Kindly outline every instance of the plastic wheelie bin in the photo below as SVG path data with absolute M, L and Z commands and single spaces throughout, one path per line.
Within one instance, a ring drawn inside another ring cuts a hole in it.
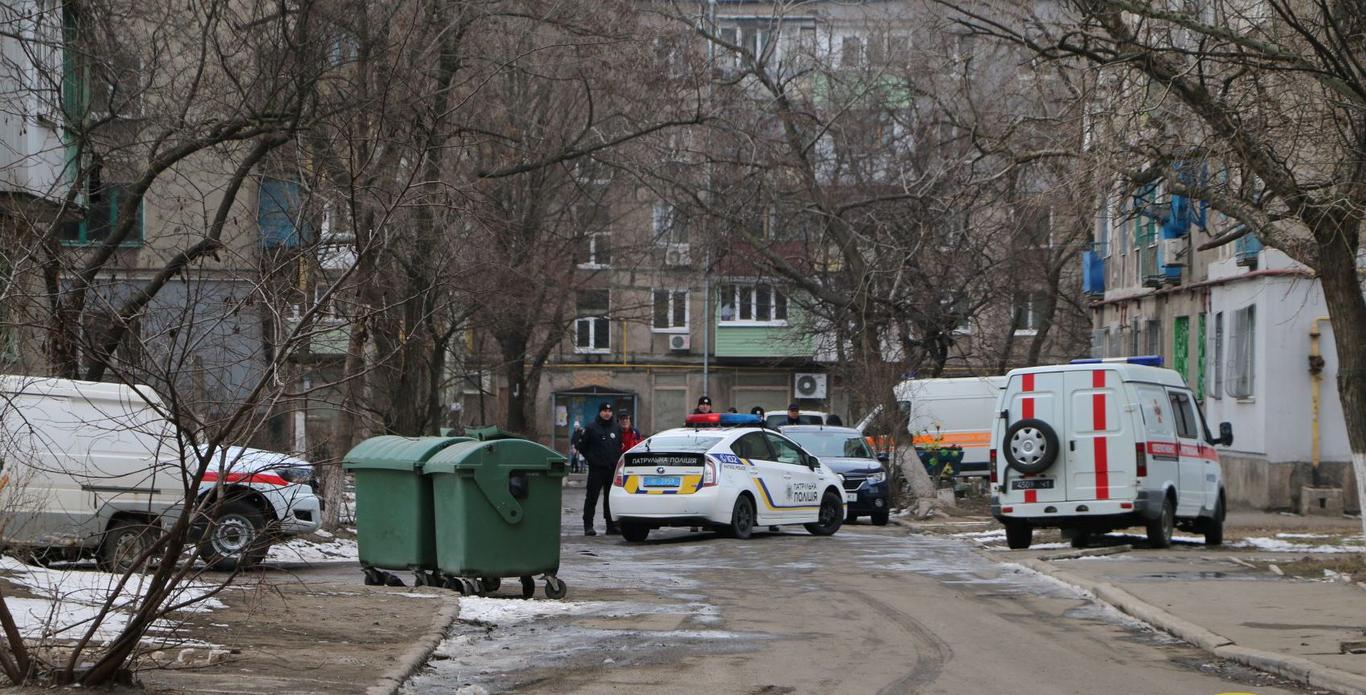
M 533 596 L 536 575 L 544 575 L 546 597 L 563 598 L 568 589 L 556 575 L 560 559 L 561 497 L 566 458 L 554 450 L 524 439 L 512 438 L 495 430 L 472 432 L 483 439 L 458 443 L 439 451 L 423 466 L 423 474 L 432 479 L 437 567 L 445 577 L 444 584 L 463 593 L 482 593 L 497 590 L 503 577 L 520 577 L 524 599 Z
M 405 570 L 414 572 L 416 585 L 434 584 L 436 579 L 428 573 L 435 571 L 436 561 L 431 479 L 422 474 L 422 465 L 436 453 L 454 444 L 471 441 L 469 437 L 421 437 L 377 436 L 361 442 L 346 454 L 342 465 L 355 476 L 357 540 L 360 560 L 368 585 L 402 586 L 402 579 L 382 570 Z

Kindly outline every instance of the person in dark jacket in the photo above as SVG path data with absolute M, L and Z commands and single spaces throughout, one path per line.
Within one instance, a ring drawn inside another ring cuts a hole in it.
M 578 444 L 583 432 L 583 427 L 580 421 L 575 421 L 572 434 L 570 440 L 570 451 L 569 455 L 570 463 L 570 469 L 572 473 L 579 473 L 581 468 L 582 458 L 578 450 Z
M 794 402 L 789 404 L 787 411 L 787 418 L 784 424 L 787 425 L 795 425 L 802 424 L 800 420 L 800 407 L 798 403 Z
M 712 411 L 712 402 L 710 398 L 704 395 L 705 396 L 700 397 L 697 403 L 697 407 L 693 411 L 694 414 L 710 414 Z
M 632 414 L 628 411 L 624 411 L 617 417 L 621 434 L 621 452 L 624 453 L 638 444 L 643 440 L 643 436 L 633 426 Z
M 603 402 L 600 406 L 597 418 L 587 425 L 579 439 L 578 448 L 588 464 L 588 475 L 584 511 L 584 536 L 597 536 L 594 526 L 594 516 L 599 495 L 603 496 L 603 511 L 609 535 L 619 533 L 610 511 L 609 495 L 616 464 L 621 454 L 621 434 L 618 424 L 613 417 L 613 405 L 609 402 Z

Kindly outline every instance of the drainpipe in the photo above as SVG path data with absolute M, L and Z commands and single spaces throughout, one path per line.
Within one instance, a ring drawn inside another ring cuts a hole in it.
M 1320 483 L 1319 471 L 1321 456 L 1321 435 L 1320 426 L 1322 373 L 1325 363 L 1321 353 L 1321 324 L 1329 320 L 1328 316 L 1319 316 L 1311 321 L 1309 359 L 1309 370 L 1311 377 L 1311 424 L 1312 434 L 1311 455 L 1313 484 L 1316 488 Z

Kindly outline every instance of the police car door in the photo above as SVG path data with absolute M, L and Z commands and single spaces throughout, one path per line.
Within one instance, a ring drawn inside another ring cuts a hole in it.
M 750 476 L 750 492 L 755 497 L 758 521 L 764 525 L 787 517 L 784 481 L 785 466 L 777 462 L 764 433 L 759 431 L 743 434 L 731 446 L 733 452 L 745 462 Z
M 818 521 L 821 490 L 818 471 L 808 466 L 800 448 L 789 440 L 773 433 L 765 433 L 774 452 L 777 463 L 783 467 L 783 496 L 791 518 L 800 518 L 805 521 Z
M 1197 515 L 1205 501 L 1205 468 L 1202 453 L 1204 445 L 1200 437 L 1200 427 L 1194 412 L 1192 399 L 1189 393 L 1180 389 L 1169 388 L 1168 392 L 1174 417 L 1179 445 L 1179 478 L 1177 516 L 1189 517 Z

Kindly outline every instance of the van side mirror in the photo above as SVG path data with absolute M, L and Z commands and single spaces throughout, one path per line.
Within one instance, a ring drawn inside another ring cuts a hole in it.
M 1234 439 L 1231 422 L 1222 422 L 1219 426 L 1219 440 L 1215 443 L 1224 446 L 1229 446 L 1233 444 Z
M 819 461 L 816 457 L 812 456 L 808 456 L 806 461 L 809 468 L 813 470 L 817 469 L 820 465 Z

